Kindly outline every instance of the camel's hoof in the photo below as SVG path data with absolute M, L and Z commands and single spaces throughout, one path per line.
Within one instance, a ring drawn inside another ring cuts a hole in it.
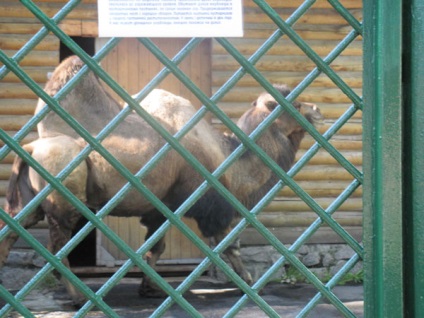
M 83 297 L 74 298 L 72 299 L 72 303 L 73 307 L 77 308 L 75 309 L 79 309 L 86 303 L 87 299 L 86 298 L 82 296 Z
M 252 286 L 254 282 L 253 283 L 253 279 L 250 273 L 246 271 L 242 276 L 242 279 L 250 286 Z
M 155 286 L 152 286 L 144 280 L 143 281 L 140 286 L 138 292 L 141 297 L 148 298 L 163 298 L 167 297 L 167 294 L 162 290 Z

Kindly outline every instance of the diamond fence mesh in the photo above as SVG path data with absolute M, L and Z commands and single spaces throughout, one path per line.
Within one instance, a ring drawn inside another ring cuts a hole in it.
M 202 316 L 182 295 L 213 264 L 220 268 L 231 281 L 242 290 L 243 295 L 225 316 L 234 317 L 250 299 L 270 317 L 280 316 L 258 293 L 284 264 L 291 264 L 316 288 L 317 293 L 298 315 L 306 317 L 324 297 L 345 317 L 355 316 L 331 290 L 363 257 L 363 246 L 332 216 L 362 184 L 362 172 L 331 143 L 332 137 L 363 109 L 362 99 L 332 67 L 332 63 L 362 34 L 362 24 L 343 5 L 343 1 L 332 0 L 327 1 L 346 21 L 350 31 L 326 56 L 321 58 L 293 28 L 317 1 L 303 1 L 285 20 L 273 6 L 262 0 L 253 0 L 258 10 L 274 23 L 275 30 L 250 57 L 238 50 L 229 38 L 214 39 L 240 67 L 209 97 L 178 66 L 204 39 L 193 38 L 171 59 L 150 39 L 144 37 L 137 40 L 163 64 L 163 69 L 132 98 L 99 64 L 121 40 L 113 37 L 92 57 L 80 47 L 57 25 L 78 6 L 81 1 L 68 1 L 53 18 L 49 18 L 34 2 L 22 0 L 21 4 L 45 26 L 12 56 L 0 49 L 0 79 L 4 79 L 11 72 L 47 104 L 37 115 L 32 117 L 13 136 L 1 128 L 0 137 L 4 144 L 0 151 L 1 161 L 13 151 L 49 183 L 13 218 L 0 208 L 0 219 L 7 225 L 0 231 L 0 240 L 5 240 L 13 230 L 46 260 L 47 264 L 21 289 L 14 295 L 0 284 L 0 295 L 8 303 L 0 310 L 0 316 L 5 316 L 13 309 L 28 318 L 33 314 L 21 302 L 51 271 L 56 270 L 88 299 L 75 316 L 84 316 L 95 306 L 111 317 L 120 316 L 102 299 L 135 265 L 154 281 L 169 296 L 151 315 L 160 318 L 175 302 L 192 317 Z M 94 137 L 83 126 L 61 107 L 61 101 L 89 72 L 93 72 L 128 105 Z M 22 148 L 23 141 L 50 112 L 56 113 L 64 122 L 75 130 L 86 143 L 80 152 L 58 175 L 53 175 Z M 22 222 L 55 190 L 89 221 L 57 254 L 52 254 L 23 227 Z M 84 62 L 85 66 L 54 96 L 50 96 L 21 68 L 20 63 L 49 33 L 53 34 Z M 128 258 L 98 291 L 94 292 L 61 262 L 93 229 L 100 231 Z M 117 160 L 101 143 L 128 116 L 135 113 L 143 118 L 167 143 L 135 174 Z M 172 225 L 176 226 L 206 257 L 177 288 L 173 288 L 141 257 L 150 251 Z M 94 152 L 100 154 L 127 182 L 113 197 L 94 213 L 61 183 Z M 135 251 L 102 221 L 133 188 L 142 194 L 167 220 Z M 170 74 L 172 74 L 203 104 L 185 126 L 173 135 L 138 104 Z M 142 183 L 152 170 L 171 150 L 176 152 L 204 178 L 203 182 L 174 212 Z M 210 188 L 217 191 L 240 215 L 240 220 L 222 241 L 212 249 L 180 219 Z M 280 105 L 248 136 L 217 105 L 246 74 L 271 95 Z M 281 256 L 251 287 L 219 256 L 248 226 L 254 228 Z M 257 217 L 284 187 L 289 187 L 316 215 L 316 220 L 289 246 L 277 238 Z M 232 164 L 241 158 L 246 151 L 252 151 L 278 177 L 278 181 L 251 210 L 247 208 L 219 181 Z M 315 65 L 285 99 L 255 65 L 283 37 L 289 39 Z M 325 284 L 298 259 L 296 253 L 323 224 L 329 227 L 354 251 L 353 257 Z M 205 116 L 211 114 L 242 142 L 214 171 L 209 171 L 180 142 Z M 285 112 L 291 115 L 313 139 L 313 143 L 288 171 L 283 171 L 256 142 L 264 131 Z M 322 134 L 291 104 L 323 73 L 352 104 Z M 319 151 L 326 151 L 353 179 L 325 209 L 293 179 Z

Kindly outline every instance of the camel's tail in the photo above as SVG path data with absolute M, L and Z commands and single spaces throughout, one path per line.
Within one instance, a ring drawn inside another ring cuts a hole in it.
M 4 209 L 6 213 L 13 217 L 20 212 L 23 207 L 35 197 L 29 178 L 29 167 L 27 163 L 18 156 L 16 156 L 13 163 L 11 176 L 9 180 L 9 184 L 6 193 L 6 201 Z M 24 149 L 31 154 L 33 149 L 32 144 L 24 145 Z M 0 228 L 4 227 L 3 226 L 0 221 Z

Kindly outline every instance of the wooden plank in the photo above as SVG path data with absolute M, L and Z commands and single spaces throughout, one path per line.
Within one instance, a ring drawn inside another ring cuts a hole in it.
M 307 89 L 296 99 L 301 102 L 320 103 L 337 103 L 352 104 L 352 100 L 343 93 L 340 89 L 336 88 L 322 88 L 312 87 Z M 221 99 L 221 103 L 228 102 L 238 102 L 247 101 L 249 106 L 251 101 L 254 101 L 263 91 L 263 87 L 258 87 L 256 88 L 238 88 L 230 91 Z M 360 89 L 352 89 L 359 97 L 362 94 Z
M 334 244 L 347 243 L 331 229 L 327 227 L 321 227 L 312 237 L 311 239 L 306 242 L 309 244 Z M 304 227 L 284 227 L 282 228 L 270 228 L 271 233 L 278 239 L 285 244 L 290 244 L 294 243 L 306 228 Z M 269 242 L 265 240 L 263 236 L 258 233 L 255 229 L 249 228 L 242 232 L 240 239 L 242 246 L 269 245 Z M 353 236 L 356 240 L 361 241 L 362 237 L 362 226 L 345 226 L 345 230 Z
M 315 180 L 311 181 L 308 180 L 304 181 L 297 181 L 297 184 L 308 193 L 311 197 L 336 197 L 340 195 L 342 191 L 346 189 L 351 182 L 344 180 L 333 180 L 329 181 L 325 180 Z M 289 187 L 285 186 L 278 194 L 279 197 L 292 198 L 297 196 Z M 359 187 L 353 194 L 351 197 L 356 198 L 362 198 L 362 187 Z
M 307 212 L 312 210 L 302 200 L 298 198 L 299 199 L 293 199 L 287 200 L 279 199 L 275 200 L 268 205 L 265 210 L 268 212 L 284 212 L 288 211 L 293 212 Z M 362 198 L 349 198 L 337 211 L 362 211 Z M 326 209 L 334 200 L 334 198 L 319 197 L 314 199 L 322 208 Z M 297 222 L 301 222 L 299 219 Z
M 138 58 L 138 45 L 132 44 L 132 42 L 128 41 L 127 48 L 127 67 L 130 68 L 135 68 L 136 70 L 132 72 L 127 72 L 128 87 L 128 91 L 131 95 L 135 94 L 140 90 L 139 83 L 139 76 L 140 72 L 138 70 L 140 64 Z M 124 41 L 126 40 L 128 39 L 124 39 Z
M 267 71 L 261 72 L 266 79 L 272 83 L 283 83 L 292 88 L 296 87 L 310 72 L 304 71 L 305 72 L 290 71 L 280 71 L 276 72 L 272 71 Z M 362 72 L 345 72 L 341 71 L 337 73 L 345 82 L 350 88 L 362 88 Z M 212 81 L 213 91 L 215 91 L 227 81 L 234 73 L 234 71 L 213 71 Z M 325 75 L 321 75 L 311 83 L 310 87 L 315 87 L 334 88 L 334 82 Z M 245 75 L 237 84 L 237 87 L 257 87 L 259 86 L 258 82 L 249 75 Z
M 277 71 L 310 72 L 317 66 L 306 56 L 266 56 L 257 63 L 256 64 L 256 68 L 260 71 L 272 71 L 277 72 Z M 362 57 L 358 56 L 340 56 L 331 64 L 331 68 L 337 72 L 342 71 L 354 71 L 358 72 L 362 71 Z M 212 69 L 219 71 L 236 71 L 240 66 L 233 57 L 226 55 L 214 55 L 212 62 Z
M 96 21 L 82 21 L 81 36 L 88 37 L 98 37 L 98 22 Z
M 31 119 L 32 115 L 22 115 L 18 116 L 10 115 L 1 115 L 0 118 L 0 127 L 4 130 L 18 130 Z
M 0 39 L 0 47 L 4 50 L 18 50 L 26 44 L 30 40 L 32 36 L 29 34 L 1 34 Z M 51 51 L 57 51 L 59 48 L 59 41 L 56 36 L 48 35 L 32 50 Z
M 347 110 L 353 103 L 336 103 L 338 104 L 315 102 L 320 109 L 322 114 L 326 120 L 337 119 L 344 114 Z M 219 103 L 219 107 L 231 118 L 238 118 L 249 109 L 252 101 L 247 101 L 243 102 L 231 102 Z M 362 112 L 358 111 L 352 118 L 356 119 L 358 120 L 362 118 Z
M 304 0 L 292 0 L 288 1 L 274 0 L 268 0 L 267 3 L 273 8 L 291 8 L 295 9 L 304 3 Z M 341 0 L 340 2 L 345 8 L 350 9 L 362 9 L 362 1 L 358 0 Z M 318 0 L 313 4 L 313 8 L 332 8 L 331 4 L 325 0 Z M 243 7 L 257 7 L 257 5 L 251 0 L 243 0 Z
M 25 23 L 19 19 L 19 23 L 15 18 L 15 22 L 10 19 L 6 19 L 0 18 L 0 34 L 34 34 L 38 32 L 43 26 L 41 23 L 34 21 L 30 23 Z
M 18 2 L 1 2 L 0 7 L 1 17 L 18 18 L 34 18 L 33 14 L 22 4 Z M 97 20 L 97 10 L 95 4 L 80 4 L 66 16 L 67 19 L 90 20 Z M 41 3 L 37 6 L 49 17 L 53 17 L 64 5 L 63 3 Z
M 183 264 L 185 263 L 177 264 L 162 264 L 160 260 L 156 268 L 156 271 L 161 274 L 168 274 L 182 273 L 184 272 L 189 273 L 193 271 L 197 266 L 200 263 L 201 259 L 198 259 L 194 265 L 192 260 L 190 264 Z M 121 267 L 111 267 L 91 266 L 87 266 L 79 267 L 76 266 L 71 268 L 72 272 L 77 275 L 80 276 L 97 274 L 102 275 L 111 275 L 115 273 Z M 138 267 L 134 267 L 127 272 L 132 275 L 142 274 L 142 269 L 141 271 Z
M 32 51 L 18 64 L 21 66 L 52 66 L 56 67 L 59 63 L 59 52 L 57 51 Z M 6 50 L 3 52 L 10 57 L 12 57 L 15 53 L 14 51 Z
M 2 97 L 0 100 L 0 115 L 33 115 L 37 103 L 37 99 L 11 98 L 12 99 Z
M 21 144 L 25 144 L 33 141 L 38 138 L 38 135 L 36 131 L 34 129 L 34 131 L 29 133 L 22 141 Z M 5 132 L 9 135 L 13 137 L 16 133 L 18 131 L 14 130 L 16 131 L 7 131 Z M 5 145 L 4 144 L 1 140 L 0 142 L 0 145 L 1 147 Z
M 59 25 L 60 29 L 66 33 L 67 35 L 74 36 L 82 36 L 82 21 L 80 20 L 65 20 L 59 23 Z
M 330 142 L 334 147 L 340 151 L 349 150 L 353 150 L 362 151 L 362 142 L 361 137 L 357 135 L 355 136 L 356 140 L 345 138 L 341 138 L 342 136 L 337 135 L 337 136 L 331 139 Z M 308 136 L 306 136 L 301 145 L 301 149 L 306 149 L 311 148 L 309 147 L 316 142 L 313 139 Z
M 4 98 L 11 99 L 15 98 L 19 99 L 20 98 L 37 100 L 38 96 L 27 86 L 21 82 L 19 83 L 2 83 L 0 90 L 0 98 Z
M 311 26 L 301 26 L 296 26 L 296 32 L 302 39 L 307 40 L 315 39 L 316 40 L 336 40 L 340 41 L 345 38 L 348 33 L 352 31 L 352 28 L 348 26 L 328 26 L 321 31 L 317 31 Z M 266 39 L 270 37 L 277 29 L 277 27 L 268 25 L 264 28 L 260 28 L 256 25 L 251 25 L 245 24 L 244 34 L 244 38 L 253 38 Z
M 35 82 L 44 84 L 47 80 L 48 74 L 54 71 L 54 66 L 25 66 L 27 67 L 22 67 L 23 71 L 32 78 Z M 21 80 L 12 72 L 9 73 L 9 74 L 5 76 L 2 82 L 5 83 L 21 83 Z
M 267 51 L 267 55 L 298 55 L 303 54 L 302 50 L 290 40 L 284 37 L 276 43 L 272 48 Z M 229 39 L 230 43 L 236 47 L 243 55 L 251 55 L 257 51 L 260 46 L 264 43 L 264 39 L 252 39 L 236 38 L 234 39 Z M 327 56 L 339 43 L 339 41 L 321 40 L 309 40 L 308 44 L 319 56 Z M 355 41 L 343 51 L 343 56 L 362 56 L 362 43 L 359 41 Z M 217 54 L 218 55 L 227 53 L 223 47 L 219 45 L 214 45 L 212 54 Z
M 137 93 L 141 89 L 164 67 L 137 39 L 123 39 L 102 62 L 102 67 L 120 84 L 131 94 Z M 210 92 L 209 48 L 209 41 L 205 41 L 197 48 L 181 63 L 180 68 L 185 73 L 205 92 Z M 166 260 L 192 259 L 202 255 L 197 249 L 177 228 L 173 228 L 164 236 L 167 247 L 161 259 Z M 138 248 L 144 242 L 144 235 L 140 235 L 140 229 L 128 224 L 139 223 L 125 218 L 110 218 L 108 221 L 112 229 L 118 233 L 134 249 Z M 154 39 L 155 43 L 170 59 L 187 43 L 188 39 Z M 192 93 L 178 80 L 173 76 L 169 76 L 158 86 L 181 96 L 194 100 Z M 118 261 L 127 258 L 106 240 L 102 240 L 102 244 Z M 199 232 L 196 225 L 192 221 L 188 221 L 189 226 L 197 233 Z M 202 73 L 198 68 L 202 65 Z
M 348 180 L 353 181 L 352 175 L 343 168 L 338 166 L 328 165 L 323 165 L 319 166 L 306 166 L 296 175 L 295 180 L 300 181 L 323 180 Z
M 338 132 L 336 137 L 334 138 L 338 138 L 338 136 L 343 136 L 347 135 L 350 136 L 360 136 L 362 133 L 362 127 L 361 123 L 348 123 L 343 126 Z M 216 128 L 217 129 L 221 131 L 228 131 L 228 130 L 221 122 L 214 119 L 213 118 L 212 122 Z M 324 133 L 326 131 L 330 128 L 332 123 L 325 123 L 317 129 L 320 133 Z
M 262 223 L 267 227 L 272 228 L 281 227 L 291 227 L 302 226 L 306 227 L 308 226 L 317 220 L 318 216 L 315 212 L 291 210 L 290 205 L 284 208 L 283 213 L 276 213 L 266 209 L 258 215 L 258 219 Z M 362 226 L 362 212 L 353 210 L 338 210 L 333 216 L 338 223 L 343 226 Z
M 312 8 L 307 11 L 304 15 L 300 17 L 296 24 L 309 24 L 318 25 L 322 24 L 331 25 L 346 25 L 346 21 L 338 12 L 334 10 L 322 9 L 318 9 Z M 267 15 L 258 7 L 256 8 L 245 8 L 243 18 L 246 23 L 254 23 L 259 21 L 262 23 L 266 22 L 273 23 Z M 274 7 L 274 10 L 282 19 L 287 20 L 293 12 L 291 9 Z M 362 9 L 353 9 L 349 11 L 356 19 L 361 20 L 362 18 Z
M 317 154 L 310 160 L 308 164 L 311 165 L 337 165 L 337 161 L 329 154 L 326 152 L 322 151 Z M 354 165 L 361 165 L 362 163 L 362 152 L 354 151 L 345 151 L 341 153 L 346 159 Z M 301 151 L 297 154 L 296 159 L 300 159 L 304 152 L 305 151 Z
M 11 172 L 11 169 L 12 165 L 10 164 L 0 164 L 0 180 L 8 180 L 10 176 Z

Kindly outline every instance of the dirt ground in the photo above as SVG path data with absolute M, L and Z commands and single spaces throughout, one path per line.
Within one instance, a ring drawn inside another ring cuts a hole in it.
M 184 296 L 202 316 L 210 318 L 223 317 L 241 296 L 240 291 L 229 284 L 221 284 L 205 278 L 195 283 Z M 111 290 L 104 300 L 120 317 L 137 318 L 149 317 L 162 303 L 164 299 L 140 298 L 137 292 L 140 278 L 125 278 Z M 271 283 L 263 290 L 261 297 L 282 317 L 288 318 L 295 317 L 317 292 L 312 285 L 304 284 L 291 285 L 278 283 Z M 48 318 L 57 317 L 73 317 L 76 313 L 63 287 L 49 288 L 44 285 L 44 288 L 31 292 L 22 303 L 37 317 L 44 317 Z M 333 291 L 340 298 L 356 317 L 363 317 L 363 286 L 337 286 Z M 344 317 L 334 306 L 325 299 L 310 312 L 309 317 L 323 318 Z M 246 318 L 269 317 L 254 303 L 250 300 L 236 316 Z M 190 317 L 190 315 L 178 306 L 174 304 L 163 317 Z M 99 289 L 106 280 L 105 278 L 88 278 L 83 280 L 94 290 Z M 86 317 L 107 317 L 101 312 L 94 308 Z M 173 287 L 177 287 L 182 278 L 168 279 Z M 10 318 L 21 317 L 18 313 L 11 313 Z

